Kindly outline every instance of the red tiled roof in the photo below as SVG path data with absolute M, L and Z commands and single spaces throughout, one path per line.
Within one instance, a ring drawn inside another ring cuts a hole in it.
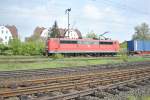
M 77 32 L 77 33 L 80 39 L 81 37 L 82 39 L 82 35 L 81 32 L 77 29 L 74 30 Z
M 15 25 L 11 25 L 13 26 L 9 25 L 4 26 L 7 27 L 10 31 L 13 37 L 14 38 L 18 38 L 18 31 Z
M 34 31 L 32 36 L 34 37 L 35 36 L 41 37 L 40 36 L 42 33 L 44 29 L 47 29 L 43 27 L 36 27 Z M 59 28 L 60 36 L 60 37 L 64 38 L 65 34 L 67 31 L 67 29 Z M 76 31 L 80 39 L 81 37 L 82 39 L 82 35 L 81 32 L 77 29 L 72 29 Z
M 40 36 L 44 29 L 45 29 L 47 28 L 37 26 L 34 31 L 33 34 L 33 36 Z

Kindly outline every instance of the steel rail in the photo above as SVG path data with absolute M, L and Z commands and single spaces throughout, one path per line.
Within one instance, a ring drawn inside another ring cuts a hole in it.
M 25 77 L 29 76 L 27 77 L 31 76 L 44 75 L 48 74 L 46 75 L 57 75 L 59 73 L 69 73 L 83 71 L 81 72 L 86 71 L 96 70 L 94 71 L 98 70 L 100 71 L 100 70 L 105 68 L 102 68 L 106 65 L 101 65 L 101 67 L 98 67 L 98 65 L 94 66 L 96 65 L 94 65 L 90 67 L 82 67 L 81 65 L 81 69 L 79 68 L 74 68 L 76 67 L 70 68 L 53 68 L 49 69 L 49 68 L 44 69 L 40 70 L 42 69 L 29 70 L 25 70 L 9 71 L 5 71 L 1 72 L 0 70 L 0 76 L 1 80 L 3 78 L 10 78 L 14 77 L 14 78 L 18 77 L 22 77 L 27 76 Z M 147 64 L 149 64 L 150 63 L 146 61 L 146 65 L 145 64 L 141 63 L 136 64 L 135 62 L 135 65 L 132 65 L 132 63 L 128 64 L 132 66 L 137 66 L 141 65 L 147 66 Z M 118 68 L 117 65 L 116 68 Z M 108 67 L 111 68 L 113 67 Z M 123 64 L 122 66 L 124 66 Z
M 85 96 L 92 94 L 96 91 L 102 91 L 106 89 L 111 89 L 115 88 L 119 86 L 123 86 L 129 84 L 133 84 L 133 83 L 142 81 L 150 78 L 150 77 L 141 77 L 143 78 L 133 79 L 125 81 L 112 84 L 110 84 L 103 86 L 97 86 L 96 88 L 92 88 L 80 91 L 76 91 L 78 92 L 64 94 L 51 97 L 42 97 L 34 99 L 30 99 L 33 100 L 68 100 L 80 97 Z
M 80 78 L 85 79 L 91 79 L 89 78 L 93 77 L 91 78 L 96 77 L 104 78 L 110 76 L 114 74 L 117 76 L 118 75 L 127 74 L 133 74 L 136 70 L 136 74 L 139 70 L 139 72 L 145 71 L 143 72 L 148 71 L 150 70 L 150 68 L 140 68 L 136 69 L 130 69 L 126 70 L 128 69 L 122 70 L 113 71 L 109 72 L 111 71 L 102 72 L 98 73 L 99 72 L 94 73 L 90 73 L 81 75 L 73 75 L 67 76 L 67 75 L 60 77 L 47 78 L 39 79 L 31 80 L 27 80 L 19 81 L 21 80 L 17 81 L 9 81 L 11 82 L 7 81 L 5 82 L 4 80 L 3 83 L 0 84 L 1 86 L 8 87 L 13 84 L 17 85 L 18 86 L 27 84 L 28 85 L 34 84 L 49 83 L 55 83 L 64 81 L 77 80 L 82 79 Z M 117 72 L 117 75 L 116 74 Z
M 15 96 L 23 94 L 30 94 L 40 92 L 55 91 L 65 89 L 69 89 L 76 88 L 80 86 L 80 87 L 82 86 L 99 85 L 97 84 L 102 85 L 104 85 L 109 84 L 115 82 L 126 80 L 128 80 L 132 78 L 134 77 L 132 76 L 136 76 L 134 78 L 143 76 L 148 75 L 149 75 L 149 70 L 146 74 L 146 72 L 139 73 L 137 70 L 138 73 L 133 74 L 129 75 L 127 73 L 125 77 L 125 75 L 118 77 L 113 77 L 116 75 L 114 74 L 115 75 L 108 78 L 110 79 L 105 79 L 90 81 L 88 81 L 80 83 L 73 83 L 63 84 L 51 86 L 47 86 L 47 85 L 42 87 L 30 88 L 25 88 L 13 90 L 7 91 L 2 91 L 0 92 L 0 96 L 4 97 L 11 96 Z M 116 74 L 117 76 L 117 73 Z

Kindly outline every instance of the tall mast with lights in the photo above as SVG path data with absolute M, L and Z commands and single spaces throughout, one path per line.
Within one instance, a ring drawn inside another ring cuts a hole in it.
M 68 36 L 70 32 L 70 21 L 69 23 L 70 19 L 70 14 L 71 8 L 67 8 L 69 9 L 66 9 L 65 13 L 68 14 Z

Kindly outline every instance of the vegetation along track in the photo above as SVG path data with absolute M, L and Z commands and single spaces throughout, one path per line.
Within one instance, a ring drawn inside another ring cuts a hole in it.
M 35 76 L 35 77 L 39 76 L 43 76 L 42 77 L 47 75 L 50 76 L 60 76 L 65 74 L 69 74 L 72 73 L 70 74 L 85 73 L 90 72 L 101 71 L 106 69 L 106 70 L 110 69 L 110 70 L 115 68 L 120 69 L 130 68 L 135 67 L 139 67 L 143 66 L 141 67 L 149 66 L 150 64 L 150 62 L 146 61 L 144 62 L 139 62 L 125 63 L 115 64 L 111 65 L 113 64 L 96 65 L 85 67 L 85 66 L 66 68 L 55 68 L 39 69 L 29 70 L 25 70 L 9 71 L 0 71 L 0 80 L 8 78 L 20 78 L 22 79 L 23 77 L 27 78 L 25 77 L 31 78 Z
M 32 94 L 32 99 L 37 100 L 65 100 L 75 98 L 79 96 L 82 96 L 87 95 L 94 92 L 96 89 L 102 90 L 114 87 L 120 85 L 122 85 L 136 82 L 137 81 L 141 81 L 145 79 L 150 78 L 150 69 L 149 67 L 146 67 L 142 68 L 137 68 L 123 69 L 119 70 L 117 69 L 112 71 L 108 71 L 93 73 L 88 73 L 76 75 L 70 75 L 72 76 L 67 75 L 65 76 L 46 79 L 40 80 L 29 80 L 31 81 L 26 83 L 33 83 L 29 85 L 24 87 L 19 86 L 19 82 L 18 85 L 18 87 L 14 89 L 8 88 L 4 89 L 0 91 L 0 96 L 3 100 L 4 99 L 9 97 L 18 96 L 18 97 L 24 95 L 28 96 Z M 35 97 L 34 95 L 39 93 L 43 93 L 48 94 L 58 91 L 60 92 L 72 90 L 72 89 L 76 91 L 74 92 L 68 92 L 64 94 L 55 95 L 40 97 Z
M 0 57 L 0 64 L 11 63 L 31 63 L 44 62 L 57 61 L 56 59 L 46 57 L 40 56 L 42 57 L 38 56 L 40 57 Z M 80 58 L 80 61 L 82 59 L 82 61 L 91 60 L 104 59 L 102 58 L 109 59 L 118 60 L 121 58 L 117 57 L 105 57 L 101 58 L 103 57 L 100 57 L 96 58 L 87 58 L 89 59 L 85 58 L 87 59 L 84 58 Z M 70 60 L 74 61 L 78 61 L 78 59 L 76 58 L 70 58 L 72 59 L 65 58 L 67 59 L 63 58 L 65 59 L 60 59 L 58 60 L 63 60 L 61 61 L 66 60 L 72 61 Z

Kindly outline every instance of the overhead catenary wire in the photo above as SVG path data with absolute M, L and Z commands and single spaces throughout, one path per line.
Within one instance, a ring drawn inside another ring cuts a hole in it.
M 101 0 L 100 4 L 101 3 L 102 3 L 106 5 L 110 5 L 114 7 L 115 5 L 115 7 L 125 11 L 134 13 L 138 14 L 147 15 L 145 16 L 150 16 L 150 13 L 145 11 L 143 11 L 133 7 L 120 2 L 116 2 L 109 0 Z

